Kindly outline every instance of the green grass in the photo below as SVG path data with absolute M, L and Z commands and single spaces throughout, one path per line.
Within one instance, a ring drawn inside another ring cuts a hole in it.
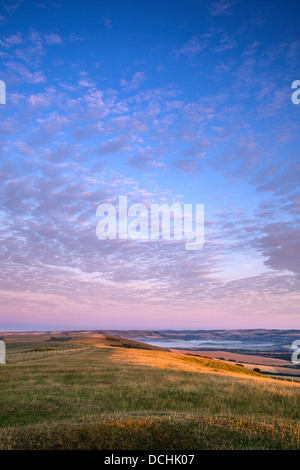
M 155 351 L 134 350 L 134 363 L 128 348 L 91 348 L 83 350 L 67 350 L 63 353 L 33 360 L 29 359 L 10 363 L 0 368 L 0 449 L 62 449 L 191 449 L 294 449 L 299 447 L 299 385 L 261 377 L 241 367 L 230 365 L 229 370 L 223 362 Z M 158 368 L 153 361 L 158 353 L 160 364 Z

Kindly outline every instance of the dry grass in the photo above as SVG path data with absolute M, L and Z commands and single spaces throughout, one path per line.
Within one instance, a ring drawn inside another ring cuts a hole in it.
M 247 369 L 217 361 L 164 351 L 136 349 L 136 345 L 121 347 L 116 346 L 96 347 L 91 337 L 89 346 L 78 343 L 61 343 L 64 353 L 10 363 L 0 369 L 0 449 L 37 449 L 53 448 L 80 449 L 283 449 L 299 447 L 299 406 L 300 384 L 265 378 Z
M 188 418 L 171 417 L 166 418 L 152 417 L 103 420 L 99 422 L 58 424 L 23 428 L 21 432 L 14 429 L 4 431 L 1 439 L 5 449 L 40 450 L 50 449 L 65 450 L 73 450 L 77 449 L 88 450 L 178 450 L 184 449 L 191 450 L 201 449 L 206 450 L 221 450 L 276 449 L 280 450 L 297 448 L 299 444 L 299 432 L 292 427 L 277 423 L 273 425 L 262 422 L 254 422 L 250 420 L 229 418 Z

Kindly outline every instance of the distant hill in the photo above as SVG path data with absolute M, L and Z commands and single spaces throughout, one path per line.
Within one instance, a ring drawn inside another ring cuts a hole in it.
M 71 336 L 72 341 L 77 344 L 87 345 L 94 347 L 115 347 L 130 348 L 150 350 L 165 351 L 169 351 L 169 349 L 155 346 L 137 341 L 117 336 L 102 334 L 95 334 L 83 334 L 75 336 L 76 337 Z

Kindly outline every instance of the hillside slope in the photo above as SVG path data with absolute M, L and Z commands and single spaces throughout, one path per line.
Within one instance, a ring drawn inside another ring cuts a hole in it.
M 20 344 L 16 350 L 13 343 L 8 344 L 8 364 L 0 368 L 0 449 L 171 449 L 283 449 L 299 447 L 299 408 L 300 388 L 299 384 L 265 378 L 236 365 L 228 365 L 224 362 L 161 350 L 137 348 L 137 343 L 120 338 L 104 337 L 86 335 L 80 338 L 72 336 L 61 342 L 59 337 L 43 337 L 42 342 L 34 342 L 38 351 L 33 353 L 29 337 L 22 351 Z M 25 352 L 30 343 L 31 353 Z

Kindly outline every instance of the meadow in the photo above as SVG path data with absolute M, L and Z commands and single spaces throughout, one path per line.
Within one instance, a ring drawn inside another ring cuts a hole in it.
M 133 341 L 100 335 L 25 338 L 21 341 L 13 339 L 7 341 L 7 365 L 0 367 L 0 449 L 72 449 L 139 450 L 252 449 L 298 449 L 300 442 L 299 412 L 300 396 L 300 384 L 264 377 L 248 369 L 221 361 L 172 352 Z

